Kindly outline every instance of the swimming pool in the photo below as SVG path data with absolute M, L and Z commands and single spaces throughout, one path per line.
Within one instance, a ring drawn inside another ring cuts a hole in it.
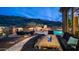
M 62 30 L 53 30 L 54 34 L 57 35 L 63 35 L 64 34 Z

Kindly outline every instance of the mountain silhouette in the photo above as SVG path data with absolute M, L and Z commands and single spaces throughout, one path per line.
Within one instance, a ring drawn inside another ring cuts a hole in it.
M 50 21 L 41 19 L 37 19 L 24 17 L 16 16 L 12 16 L 0 15 L 0 25 L 5 26 L 15 25 L 18 26 L 26 26 L 28 23 L 33 22 L 38 23 L 36 24 L 41 24 L 51 26 L 61 26 L 63 24 L 61 22 L 57 21 Z

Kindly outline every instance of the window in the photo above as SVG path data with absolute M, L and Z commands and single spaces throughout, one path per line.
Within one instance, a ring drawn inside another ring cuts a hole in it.
M 71 33 L 72 33 L 73 25 L 73 21 L 72 14 L 73 16 L 72 12 L 72 8 L 71 7 L 68 11 L 68 15 L 66 16 L 68 16 L 67 20 L 68 26 L 68 32 Z

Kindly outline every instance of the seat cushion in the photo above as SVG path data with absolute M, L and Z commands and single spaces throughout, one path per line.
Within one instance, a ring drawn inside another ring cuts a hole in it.
M 73 37 L 70 37 L 67 43 L 69 45 L 73 45 L 71 46 L 77 45 L 78 41 L 78 39 Z
M 64 33 L 63 38 L 67 41 L 68 41 L 71 35 L 68 33 Z

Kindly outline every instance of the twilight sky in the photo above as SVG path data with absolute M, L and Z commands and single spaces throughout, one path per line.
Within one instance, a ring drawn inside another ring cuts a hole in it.
M 48 20 L 53 21 L 61 21 L 62 19 L 62 14 L 59 12 L 60 8 L 58 7 L 0 7 L 0 15 L 9 15 L 20 16 L 32 18 L 36 18 Z

